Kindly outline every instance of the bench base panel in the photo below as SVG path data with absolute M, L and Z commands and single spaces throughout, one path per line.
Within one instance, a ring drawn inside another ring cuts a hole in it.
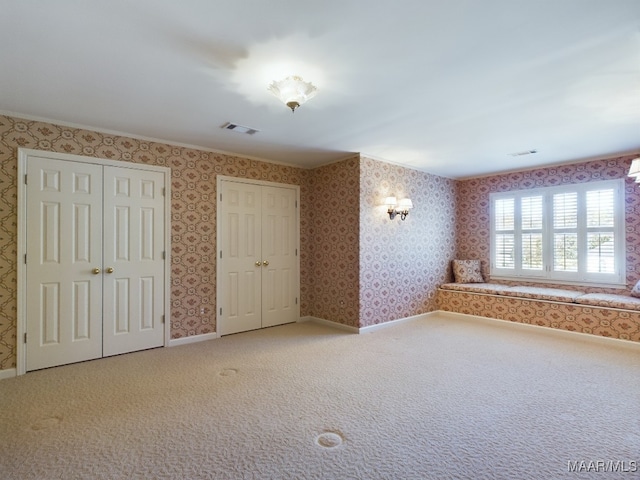
M 616 309 L 567 303 L 502 296 L 440 289 L 437 296 L 438 310 L 509 321 L 595 335 L 605 337 L 640 342 L 640 313 Z

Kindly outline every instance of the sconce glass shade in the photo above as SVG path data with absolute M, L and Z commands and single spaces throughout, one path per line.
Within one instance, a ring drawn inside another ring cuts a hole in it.
M 305 82 L 300 76 L 289 76 L 279 81 L 273 81 L 268 87 L 269 91 L 278 98 L 294 112 L 296 108 L 315 96 L 317 92 L 317 88 L 310 82 Z
M 391 208 L 395 207 L 397 204 L 397 200 L 395 196 L 390 196 L 392 197 L 387 197 L 385 200 L 385 205 Z
M 636 179 L 637 182 L 640 177 L 640 157 L 633 160 L 629 171 L 628 176 L 637 178 Z
M 406 211 L 414 207 L 413 206 L 412 202 L 409 198 L 405 198 L 405 199 L 400 200 L 399 205 L 398 203 L 399 210 Z

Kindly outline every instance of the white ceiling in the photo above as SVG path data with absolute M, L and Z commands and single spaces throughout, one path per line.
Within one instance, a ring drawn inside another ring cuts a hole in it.
M 640 0 L 325 0 L 311 3 L 301 0 L 1 0 L 0 5 L 0 112 L 195 146 L 309 168 L 341 159 L 354 152 L 448 177 L 459 178 L 640 151 Z M 269 82 L 295 73 L 318 86 L 319 94 L 293 113 L 266 90 Z M 251 137 L 219 128 L 228 121 L 261 130 Z M 515 157 L 508 154 L 535 149 L 537 154 Z

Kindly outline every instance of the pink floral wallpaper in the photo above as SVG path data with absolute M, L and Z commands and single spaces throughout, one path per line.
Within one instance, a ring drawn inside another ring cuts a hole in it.
M 489 279 L 490 241 L 489 193 L 499 192 L 621 178 L 626 178 L 625 198 L 626 204 L 626 249 L 627 285 L 629 292 L 640 277 L 640 186 L 627 177 L 631 161 L 636 155 L 630 155 L 600 160 L 554 167 L 534 169 L 525 171 L 458 181 L 456 190 L 457 202 L 456 216 L 457 246 L 457 258 L 482 260 L 483 275 Z M 605 289 L 578 287 L 579 290 L 590 292 L 605 291 Z M 611 290 L 611 293 L 624 293 L 619 290 Z M 571 288 L 566 286 L 557 286 L 561 288 Z
M 124 161 L 166 166 L 172 168 L 172 208 L 171 231 L 172 243 L 171 292 L 171 337 L 176 338 L 215 332 L 216 273 L 216 178 L 218 174 L 300 185 L 303 192 L 308 172 L 301 169 L 182 147 L 124 137 L 4 116 L 0 116 L 0 370 L 15 367 L 17 322 L 16 315 L 17 293 L 16 247 L 17 235 L 17 147 L 68 153 Z M 308 248 L 301 247 L 301 266 L 302 292 L 312 291 L 305 283 L 311 277 L 305 272 L 306 265 L 303 258 Z M 306 229 L 301 229 L 301 245 L 306 246 L 308 242 Z M 301 304 L 302 315 L 306 315 L 307 303 L 303 293 Z M 302 225 L 307 212 L 304 203 L 301 207 Z M 199 314 L 202 307 L 206 310 L 204 315 Z
M 38 122 L 0 116 L 0 206 L 0 326 L 0 369 L 15 367 L 16 333 L 17 147 L 56 151 L 117 160 L 167 166 L 172 169 L 172 198 L 171 337 L 178 338 L 214 332 L 216 301 L 216 178 L 218 174 L 301 185 L 301 313 L 355 327 L 361 327 L 426 312 L 435 308 L 434 297 L 437 286 L 445 280 L 454 245 L 454 182 L 440 177 L 355 156 L 339 162 L 312 170 L 305 170 L 193 149 Z M 390 190 L 410 196 L 416 206 L 406 222 L 390 221 L 380 203 Z
M 223 154 L 0 115 L 0 370 L 15 367 L 17 282 L 16 257 L 17 227 L 17 149 L 21 147 L 148 164 L 167 166 L 172 169 L 172 197 L 171 338 L 178 338 L 214 332 L 216 301 L 216 178 L 217 174 L 299 185 L 301 189 L 300 227 L 301 295 L 301 316 L 312 316 L 355 327 L 364 327 L 435 310 L 437 286 L 450 280 L 452 258 L 481 258 L 486 275 L 489 255 L 488 192 L 626 176 L 631 156 L 579 164 L 461 181 L 457 181 L 355 155 L 343 161 L 311 170 L 272 164 Z M 628 180 L 627 187 L 627 274 L 630 289 L 640 274 L 640 187 Z M 398 198 L 409 197 L 415 206 L 406 220 L 390 220 L 383 205 L 384 198 L 393 194 Z
M 359 327 L 364 327 L 435 310 L 437 286 L 447 281 L 456 246 L 455 216 L 456 212 L 455 181 L 434 175 L 361 157 L 360 184 L 360 260 Z M 414 207 L 404 222 L 398 216 L 391 221 L 383 204 L 385 198 L 392 195 L 399 199 L 407 197 L 412 200 Z
M 455 181 L 415 170 L 392 165 L 360 156 L 355 156 L 344 161 L 311 170 L 306 185 L 309 222 L 307 250 L 310 258 L 307 270 L 314 280 L 307 283 L 312 290 L 306 296 L 310 315 L 354 327 L 365 327 L 434 310 L 437 286 L 446 281 L 450 262 L 455 252 Z M 384 198 L 391 195 L 412 198 L 415 207 L 405 221 L 390 220 L 383 205 Z
M 310 289 L 305 296 L 311 316 L 354 327 L 358 327 L 359 309 L 358 301 L 359 289 L 359 218 L 360 160 L 357 156 L 309 171 L 303 195 L 303 202 L 307 207 L 308 222 L 306 252 L 308 256 L 307 272 L 313 278 L 308 283 Z

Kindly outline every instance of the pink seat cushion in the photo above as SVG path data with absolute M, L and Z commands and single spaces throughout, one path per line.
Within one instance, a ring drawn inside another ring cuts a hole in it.
M 443 284 L 440 288 L 448 290 L 462 291 L 467 292 L 477 293 L 494 294 L 500 294 L 508 289 L 509 287 L 504 285 L 487 283 L 449 283 L 447 284 Z
M 580 304 L 587 305 L 616 308 L 640 311 L 640 298 L 633 297 L 625 295 L 598 293 L 591 293 L 580 296 L 575 301 Z
M 503 295 L 525 298 L 543 300 L 555 301 L 573 303 L 579 296 L 585 293 L 571 290 L 551 288 L 524 286 L 514 286 L 505 291 Z

